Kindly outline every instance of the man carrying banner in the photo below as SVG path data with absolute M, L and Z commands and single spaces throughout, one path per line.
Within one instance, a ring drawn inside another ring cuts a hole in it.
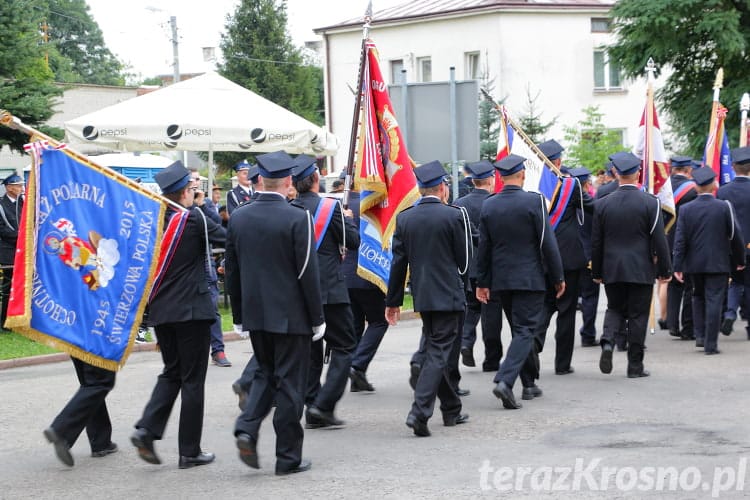
M 189 211 L 173 254 L 166 268 L 155 284 L 150 303 L 148 321 L 155 329 L 164 366 L 141 418 L 135 425 L 136 430 L 131 439 L 141 458 L 148 463 L 161 464 L 152 442 L 162 438 L 175 400 L 179 394 L 182 402 L 178 435 L 179 453 L 179 468 L 183 469 L 214 462 L 215 455 L 201 450 L 201 441 L 204 410 L 204 388 L 208 362 L 211 324 L 217 318 L 209 290 L 210 244 L 225 245 L 225 230 L 198 210 L 194 209 Z M 189 171 L 178 160 L 154 176 L 165 197 L 187 208 L 192 206 L 194 197 Z M 172 210 L 166 218 L 183 216 Z
M 513 385 L 520 374 L 524 388 L 523 394 L 525 400 L 543 395 L 534 382 L 534 373 L 538 371 L 538 366 L 534 366 L 534 350 L 535 334 L 544 318 L 544 302 L 547 285 L 545 269 L 560 298 L 566 291 L 562 262 L 554 234 L 551 230 L 545 200 L 541 195 L 524 191 L 525 173 L 525 158 L 511 153 L 495 165 L 503 177 L 504 187 L 502 191 L 484 202 L 480 218 L 480 239 L 478 260 L 477 299 L 486 305 L 493 294 L 499 295 L 506 317 L 511 325 L 512 339 L 505 358 L 495 376 L 493 394 L 502 401 L 505 409 L 521 409 L 513 394 Z
M 7 193 L 0 198 L 0 266 L 2 266 L 2 283 L 0 287 L 0 295 L 2 295 L 2 307 L 0 315 L 0 331 L 4 331 L 13 272 L 13 267 L 21 212 L 23 207 L 23 196 L 24 182 L 22 178 L 15 174 L 11 174 L 2 181 Z
M 293 181 L 299 197 L 291 203 L 312 213 L 315 232 L 315 245 L 320 272 L 320 279 L 324 318 L 326 323 L 325 348 L 322 341 L 315 342 L 312 347 L 306 399 L 306 428 L 310 429 L 341 425 L 345 423 L 334 416 L 334 409 L 344 392 L 350 374 L 352 355 L 356 345 L 352 312 L 342 269 L 342 253 L 347 250 L 358 251 L 360 238 L 357 227 L 352 223 L 352 210 L 343 210 L 337 199 L 320 197 L 319 192 L 319 175 L 315 158 L 301 154 L 294 161 Z M 325 382 L 321 387 L 320 380 L 325 359 L 330 360 Z
M 612 352 L 615 342 L 615 335 L 624 329 L 624 322 L 628 321 L 628 361 L 627 376 L 631 378 L 646 377 L 650 375 L 643 365 L 645 339 L 655 276 L 665 282 L 671 279 L 671 260 L 664 230 L 661 206 L 657 198 L 640 190 L 637 184 L 641 167 L 641 159 L 629 152 L 619 152 L 609 157 L 619 175 L 619 186 L 617 191 L 603 198 L 595 204 L 592 232 L 592 276 L 596 283 L 604 283 L 608 301 L 601 341 L 600 371 L 607 374 L 612 372 Z
M 427 421 L 432 417 L 436 397 L 440 397 L 444 426 L 450 426 L 465 423 L 469 416 L 461 413 L 461 401 L 448 377 L 450 355 L 457 347 L 465 304 L 465 284 L 463 276 L 467 273 L 471 257 L 471 238 L 468 218 L 463 210 L 445 204 L 448 192 L 443 165 L 438 161 L 433 161 L 414 169 L 422 197 L 415 207 L 404 210 L 397 216 L 396 229 L 393 239 L 393 257 L 386 298 L 386 318 L 392 326 L 399 320 L 408 268 L 415 310 L 421 314 L 426 355 L 416 382 L 414 403 L 405 423 L 418 436 L 430 436 Z
M 242 297 L 242 327 L 249 332 L 258 368 L 255 372 L 245 408 L 236 421 L 234 433 L 241 461 L 252 468 L 259 468 L 257 445 L 261 423 L 271 410 L 272 400 L 276 400 L 277 405 L 273 418 L 276 435 L 276 475 L 284 475 L 310 470 L 311 462 L 302 459 L 303 431 L 301 423 L 310 359 L 311 340 L 316 341 L 323 337 L 325 330 L 318 269 L 319 265 L 314 250 L 314 231 L 309 213 L 286 202 L 286 195 L 291 185 L 291 175 L 294 162 L 284 151 L 259 155 L 257 159 L 265 189 L 253 203 L 240 207 L 230 219 L 226 255 L 227 285 L 230 293 Z
M 706 355 L 719 354 L 718 345 L 718 335 L 727 282 L 731 271 L 736 270 L 743 271 L 745 264 L 745 245 L 742 233 L 734 216 L 734 211 L 730 202 L 715 199 L 713 192 L 716 186 L 716 175 L 710 167 L 703 167 L 694 171 L 693 176 L 698 194 L 697 199 L 683 207 L 678 222 L 674 246 L 674 275 L 677 280 L 682 281 L 689 279 L 693 287 L 693 318 L 696 346 L 703 347 Z
M 473 350 L 476 339 L 476 327 L 480 320 L 485 351 L 482 367 L 485 372 L 493 372 L 497 371 L 503 352 L 501 337 L 502 327 L 502 306 L 498 297 L 493 297 L 489 304 L 481 304 L 476 297 L 477 265 L 476 260 L 478 253 L 478 229 L 482 204 L 494 191 L 496 169 L 490 161 L 484 160 L 479 162 L 467 164 L 465 169 L 474 189 L 455 201 L 454 205 L 466 208 L 471 225 L 474 257 L 471 262 L 469 270 L 469 283 L 466 294 L 467 306 L 462 333 L 461 354 L 464 366 L 475 367 Z
M 745 241 L 745 247 L 750 249 L 750 147 L 747 146 L 733 149 L 731 155 L 735 177 L 731 182 L 720 187 L 717 193 L 717 199 L 730 201 Z M 737 318 L 737 312 L 740 307 L 746 312 L 750 310 L 750 266 L 746 265 L 744 271 L 732 271 L 732 282 L 728 290 L 727 309 L 724 313 L 721 331 L 724 335 L 731 335 L 734 322 Z M 750 340 L 750 325 L 747 329 L 747 339 Z
M 539 327 L 537 334 L 542 346 L 552 316 L 557 310 L 555 337 L 556 343 L 555 366 L 555 374 L 560 375 L 570 374 L 574 372 L 571 362 L 575 340 L 575 320 L 581 273 L 588 265 L 579 234 L 579 229 L 585 217 L 593 214 L 593 200 L 581 187 L 576 177 L 569 177 L 561 180 L 554 199 L 554 208 L 557 213 L 550 218 L 564 268 L 565 293 L 557 297 L 553 279 L 548 285 L 545 301 L 545 316 Z M 539 144 L 539 149 L 557 168 L 562 169 L 561 156 L 564 149 L 555 139 Z
M 673 279 L 667 284 L 667 325 L 670 335 L 674 337 L 679 337 L 683 340 L 693 340 L 692 295 L 691 283 Z M 693 170 L 691 157 L 684 156 L 673 156 L 670 160 L 672 174 L 670 178 L 675 204 L 675 224 L 679 224 L 679 220 L 681 207 L 697 198 L 696 183 L 690 178 Z M 673 254 L 676 230 L 672 229 L 666 234 L 671 254 Z

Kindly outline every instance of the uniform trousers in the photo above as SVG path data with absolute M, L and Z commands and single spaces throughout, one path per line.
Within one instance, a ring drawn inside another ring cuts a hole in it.
M 669 331 L 691 338 L 694 334 L 693 328 L 694 328 L 692 308 L 692 287 L 689 282 L 681 283 L 677 279 L 673 279 L 668 283 L 667 292 L 667 323 Z
M 600 292 L 600 285 L 593 281 L 590 268 L 584 268 L 580 274 L 580 291 L 581 301 L 582 325 L 579 331 L 582 340 L 591 341 L 595 341 L 596 337 L 596 328 L 595 324 L 598 305 Z
M 465 313 L 460 310 L 460 326 L 459 331 L 454 340 L 453 345 L 448 355 L 448 365 L 447 370 L 449 382 L 455 391 L 458 391 L 461 378 L 459 366 L 460 352 L 462 341 L 461 328 L 465 321 L 464 318 Z M 423 329 L 418 349 L 412 356 L 410 363 L 418 365 L 421 367 L 424 365 L 427 355 L 427 343 Z
M 177 396 L 181 396 L 181 405 L 178 438 L 179 452 L 181 456 L 191 457 L 199 455 L 202 451 L 200 446 L 204 413 L 204 399 L 205 381 L 208 363 L 210 328 L 211 320 L 197 320 L 156 325 L 155 330 L 164 366 L 162 373 L 158 377 L 152 395 L 144 410 L 142 418 L 136 423 L 135 427 L 145 429 L 157 439 L 161 439 Z
M 622 330 L 627 330 L 628 356 L 628 370 L 634 372 L 643 371 L 644 346 L 653 290 L 653 284 L 619 283 L 605 284 L 605 292 L 608 300 L 607 309 L 605 314 L 601 344 L 613 347 L 616 343 L 616 337 Z M 624 325 L 627 320 L 627 329 Z
M 314 406 L 325 412 L 331 412 L 344 393 L 349 377 L 353 353 L 356 346 L 352 312 L 349 304 L 327 304 L 323 306 L 326 329 L 323 340 L 312 342 L 310 367 L 307 386 L 306 405 Z M 322 385 L 320 381 L 326 353 L 330 356 L 328 369 L 325 381 Z M 325 351 L 323 344 L 325 340 Z
M 504 382 L 508 387 L 512 388 L 520 374 L 524 387 L 534 386 L 534 370 L 538 371 L 538 358 L 534 359 L 534 354 L 539 352 L 539 343 L 535 335 L 544 319 L 545 310 L 544 305 L 545 291 L 506 290 L 504 291 L 494 291 L 490 294 L 498 294 L 502 303 L 503 310 L 511 326 L 512 339 L 505 358 L 501 364 L 497 373 L 494 378 L 495 383 Z
M 692 299 L 693 305 L 693 322 L 694 334 L 697 342 L 703 342 L 705 351 L 708 352 L 717 350 L 718 337 L 724 301 L 729 275 L 724 273 L 695 273 L 688 276 L 693 289 Z
M 503 353 L 503 349 L 501 337 L 502 327 L 502 305 L 498 299 L 492 298 L 487 304 L 483 304 L 476 299 L 475 280 L 472 278 L 472 287 L 466 294 L 467 303 L 462 335 L 461 350 L 467 349 L 473 351 L 476 340 L 476 326 L 481 320 L 482 336 L 485 353 L 482 366 L 484 371 L 497 370 Z
M 4 266 L 10 266 L 2 269 L 2 280 L 0 283 L 0 295 L 2 295 L 2 306 L 0 312 L 0 328 L 4 330 L 5 321 L 7 317 L 8 302 L 10 297 L 11 285 L 13 274 L 13 269 L 12 264 L 0 264 Z
M 54 420 L 51 425 L 57 435 L 64 439 L 71 448 L 74 444 L 85 427 L 92 453 L 106 449 L 111 442 L 112 427 L 105 399 L 115 384 L 115 372 L 96 367 L 76 358 L 71 358 L 73 363 L 80 386 L 76 393 Z
M 564 270 L 564 279 L 567 286 L 561 298 L 555 298 L 556 292 L 553 286 L 549 287 L 547 293 L 557 313 L 555 336 L 556 344 L 555 367 L 556 372 L 566 371 L 570 368 L 575 340 L 575 321 L 579 291 L 580 277 L 581 271 L 577 270 Z M 544 328 L 546 332 L 553 311 L 548 309 Z
M 209 292 L 210 290 L 213 305 L 216 311 L 216 320 L 210 324 L 210 338 L 211 336 L 210 344 L 211 348 L 209 354 L 213 355 L 218 352 L 223 352 L 225 348 L 224 343 L 221 316 L 218 309 L 218 304 L 220 292 L 219 293 L 218 283 L 214 281 L 215 282 L 209 282 Z
M 381 342 L 388 328 L 388 324 L 385 318 L 385 295 L 379 288 L 348 288 L 351 305 L 355 336 L 357 340 L 357 346 L 353 356 L 351 366 L 358 371 L 366 372 L 370 363 L 374 357 Z M 365 330 L 365 321 L 367 325 Z
M 289 470 L 299 465 L 301 461 L 304 432 L 300 421 L 302 417 L 305 393 L 310 361 L 311 334 L 283 334 L 260 331 L 250 331 L 250 337 L 258 366 L 251 384 L 246 406 L 236 421 L 235 434 L 246 433 L 257 443 L 261 424 L 271 410 L 272 402 L 276 400 L 276 408 L 273 418 L 273 424 L 276 435 L 276 470 Z
M 415 389 L 415 397 L 411 412 L 420 421 L 426 422 L 433 415 L 436 396 L 440 401 L 440 410 L 446 416 L 459 415 L 461 410 L 461 402 L 456 393 L 456 387 L 451 383 L 449 371 L 451 358 L 460 348 L 460 334 L 463 321 L 463 311 L 420 311 L 422 322 L 422 340 L 424 344 L 424 355 L 422 359 L 421 368 Z

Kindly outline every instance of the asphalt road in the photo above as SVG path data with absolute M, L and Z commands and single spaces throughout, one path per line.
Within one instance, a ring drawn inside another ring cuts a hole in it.
M 524 402 L 522 410 L 505 410 L 492 393 L 491 375 L 477 368 L 463 369 L 462 386 L 472 391 L 464 400 L 464 410 L 471 415 L 470 423 L 446 429 L 438 415 L 430 423 L 432 438 L 416 438 L 404 424 L 413 396 L 407 383 L 409 358 L 418 341 L 421 322 L 412 319 L 390 329 L 368 374 L 377 391 L 373 394 L 346 393 L 336 413 L 348 423 L 345 429 L 305 431 L 304 455 L 313 461 L 312 471 L 286 477 L 274 477 L 274 436 L 270 416 L 262 428 L 259 449 L 262 470 L 251 470 L 239 461 L 231 430 L 239 409 L 230 387 L 251 354 L 249 340 L 227 343 L 227 355 L 234 365 L 230 368 L 209 367 L 203 448 L 218 455 L 215 464 L 188 470 L 177 469 L 177 409 L 173 414 L 164 439 L 156 444 L 164 464 L 155 467 L 140 460 L 128 440 L 162 366 L 158 352 L 133 353 L 108 400 L 119 452 L 104 458 L 92 458 L 85 435 L 74 445 L 75 468 L 63 466 L 41 433 L 78 387 L 72 365 L 68 362 L 1 370 L 0 499 L 162 498 L 463 498 L 504 496 L 510 498 L 711 498 L 737 498 L 750 495 L 747 459 L 750 454 L 749 368 L 750 344 L 739 321 L 732 336 L 720 338 L 720 356 L 705 356 L 690 343 L 671 339 L 665 331 L 649 337 L 646 365 L 653 375 L 646 379 L 627 379 L 625 353 L 615 353 L 613 374 L 603 376 L 598 369 L 599 348 L 576 348 L 573 361 L 576 373 L 560 377 L 553 373 L 554 335 L 551 328 L 542 361 L 542 398 Z M 475 348 L 478 365 L 482 360 L 481 340 Z M 503 338 L 506 348 L 511 338 L 505 324 Z M 514 390 L 520 401 L 520 381 Z

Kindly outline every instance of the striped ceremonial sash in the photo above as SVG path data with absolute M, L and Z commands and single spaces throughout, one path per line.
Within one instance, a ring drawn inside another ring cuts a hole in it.
M 575 178 L 570 177 L 561 178 L 561 187 L 557 190 L 557 196 L 552 201 L 549 216 L 550 225 L 553 231 L 555 230 L 561 220 L 574 191 L 575 183 Z
M 176 248 L 180 241 L 189 215 L 189 211 L 185 210 L 176 212 L 170 218 L 163 236 L 161 249 L 157 265 L 157 269 L 152 290 L 148 301 L 153 299 L 157 292 L 166 271 L 175 253 Z
M 673 193 L 675 205 L 679 204 L 680 200 L 689 192 L 694 189 L 696 185 L 694 181 L 686 181 L 677 188 Z
M 313 218 L 316 244 L 316 250 L 319 248 L 322 242 L 323 238 L 332 218 L 337 201 L 331 198 L 321 198 L 320 202 L 316 210 Z

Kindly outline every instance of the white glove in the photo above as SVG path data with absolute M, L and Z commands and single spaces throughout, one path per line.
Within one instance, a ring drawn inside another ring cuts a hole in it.
M 326 328 L 326 324 L 324 321 L 323 323 L 317 326 L 313 326 L 312 330 L 313 332 L 313 340 L 314 342 L 319 340 L 323 338 L 325 333 Z
M 233 328 L 234 332 L 238 334 L 242 339 L 246 339 L 249 338 L 249 331 L 245 330 L 243 330 L 242 325 L 237 324 L 233 324 Z

